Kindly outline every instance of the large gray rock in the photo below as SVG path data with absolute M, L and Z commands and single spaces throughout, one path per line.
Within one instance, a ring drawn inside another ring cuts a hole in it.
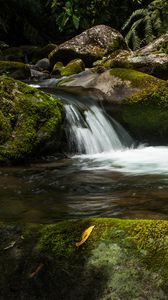
M 150 74 L 163 79 L 168 79 L 168 34 L 165 34 L 160 37 L 148 45 L 134 52 L 123 51 L 119 51 L 114 57 L 114 55 L 110 55 L 102 61 L 100 63 L 107 67 L 120 67 L 136 69 L 136 70 Z
M 52 51 L 49 56 L 51 67 L 53 67 L 57 61 L 62 61 L 65 65 L 71 60 L 76 58 L 80 58 L 85 62 L 86 67 L 90 67 L 94 61 L 102 58 L 103 56 L 113 52 L 118 49 L 127 49 L 127 46 L 122 35 L 116 30 L 108 26 L 102 25 L 97 25 L 87 30 L 68 41 L 62 44 Z

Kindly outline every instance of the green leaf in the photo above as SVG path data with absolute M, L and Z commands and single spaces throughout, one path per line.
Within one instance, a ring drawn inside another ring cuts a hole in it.
M 73 15 L 73 23 L 75 28 L 78 29 L 79 28 L 80 18 L 75 15 Z
M 62 31 L 63 31 L 63 30 L 69 19 L 69 15 L 68 17 L 67 14 L 64 12 L 62 12 L 57 19 L 57 23 L 59 27 L 59 30 Z

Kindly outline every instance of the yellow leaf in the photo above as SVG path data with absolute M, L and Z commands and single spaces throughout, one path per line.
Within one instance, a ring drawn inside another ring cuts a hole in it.
M 95 226 L 94 224 L 93 226 L 91 226 L 85 230 L 82 234 L 81 241 L 76 243 L 77 248 L 78 247 L 82 245 L 88 238 L 90 235 L 92 231 Z

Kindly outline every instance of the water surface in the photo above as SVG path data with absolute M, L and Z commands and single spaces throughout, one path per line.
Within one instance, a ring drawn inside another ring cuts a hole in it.
M 130 218 L 163 219 L 168 219 L 168 147 L 142 147 L 135 149 L 128 149 L 88 155 L 80 155 L 65 159 L 59 160 L 53 159 L 48 162 L 36 164 L 24 167 L 1 168 L 0 175 L 0 219 L 3 221 L 17 221 L 45 223 L 53 222 L 59 219 L 96 216 Z

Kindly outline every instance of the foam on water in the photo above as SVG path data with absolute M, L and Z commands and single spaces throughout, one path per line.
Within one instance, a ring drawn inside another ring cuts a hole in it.
M 90 155 L 86 155 L 74 156 L 82 162 L 82 170 L 113 170 L 129 174 L 139 174 L 137 175 L 144 174 L 168 174 L 168 147 L 148 147 L 142 146 L 135 149 L 128 148 L 123 150 L 111 151 L 100 153 Z

